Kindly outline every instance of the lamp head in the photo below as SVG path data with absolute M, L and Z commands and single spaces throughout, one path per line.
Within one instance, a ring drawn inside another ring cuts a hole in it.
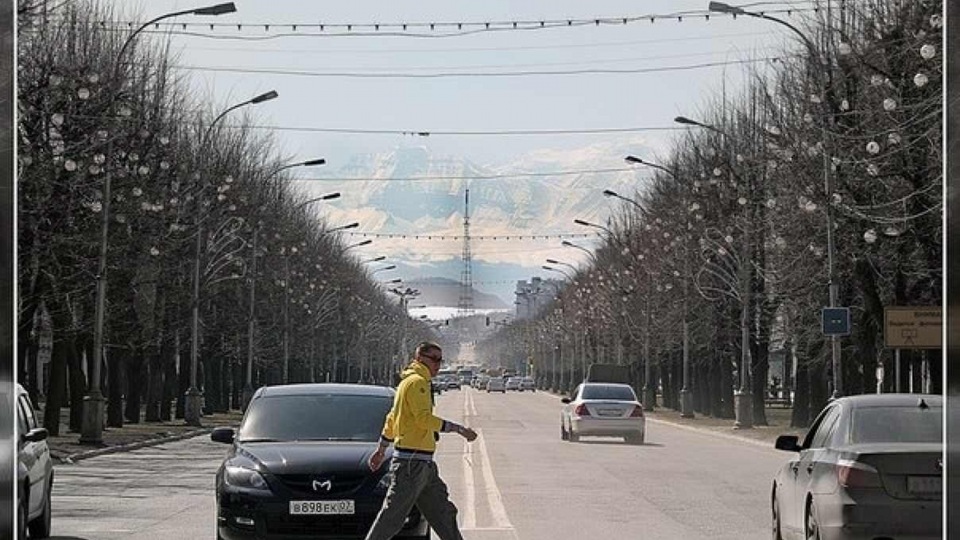
M 195 9 L 191 14 L 198 15 L 212 15 L 214 16 L 223 14 L 237 12 L 236 8 L 233 2 L 223 3 L 211 6 Z
M 630 163 L 643 164 L 644 162 L 641 158 L 631 155 L 629 155 L 624 158 L 626 162 Z
M 323 196 L 322 195 L 321 200 L 331 200 L 339 198 L 342 195 L 338 192 L 334 192 Z
M 319 158 L 317 159 L 309 160 L 302 163 L 302 166 L 311 166 L 324 165 L 326 162 L 324 158 Z
M 678 116 L 674 118 L 674 122 L 681 124 L 687 125 L 700 126 L 704 126 L 701 123 L 683 116 Z
M 278 93 L 273 90 L 265 93 L 257 96 L 251 99 L 250 102 L 252 104 L 256 104 L 274 99 L 278 97 Z
M 592 226 L 592 224 L 583 220 L 579 219 L 575 219 L 574 222 L 576 224 L 583 226 Z
M 735 14 L 744 14 L 745 12 L 742 8 L 734 6 L 721 2 L 717 2 L 711 1 L 708 5 L 708 10 L 713 12 Z

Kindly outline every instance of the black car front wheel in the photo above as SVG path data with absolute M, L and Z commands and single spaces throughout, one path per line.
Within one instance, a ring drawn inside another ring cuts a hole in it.
M 53 480 L 52 476 L 48 483 L 44 500 L 44 506 L 42 514 L 37 518 L 28 524 L 29 533 L 31 539 L 42 539 L 49 538 L 51 531 L 52 503 L 51 499 L 52 485 Z
M 27 507 L 26 508 L 28 498 L 25 493 L 21 498 L 20 502 L 17 506 L 18 517 L 17 526 L 17 540 L 27 540 L 27 520 L 28 516 Z

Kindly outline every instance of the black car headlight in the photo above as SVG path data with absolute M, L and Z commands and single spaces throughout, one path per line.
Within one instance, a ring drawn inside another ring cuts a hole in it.
M 269 491 L 269 487 L 263 476 L 255 470 L 243 467 L 228 465 L 224 471 L 224 480 L 226 484 L 234 487 L 253 490 L 265 491 Z

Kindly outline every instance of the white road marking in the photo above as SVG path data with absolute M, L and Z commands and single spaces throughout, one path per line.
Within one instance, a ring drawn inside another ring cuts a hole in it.
M 502 496 L 497 486 L 493 473 L 485 442 L 485 437 L 481 429 L 477 428 L 478 437 L 476 441 L 480 455 L 481 467 L 486 488 L 487 499 L 494 521 L 496 527 L 514 529 L 508 517 L 502 501 Z
M 473 447 L 473 443 L 469 443 L 464 438 L 463 442 L 465 447 L 463 458 L 463 465 L 464 483 L 466 498 L 464 508 L 462 528 L 467 529 L 476 529 L 477 508 L 476 504 L 476 488 L 474 480 Z M 465 424 L 472 403 L 471 394 L 468 390 L 464 396 L 463 408 L 464 422 Z

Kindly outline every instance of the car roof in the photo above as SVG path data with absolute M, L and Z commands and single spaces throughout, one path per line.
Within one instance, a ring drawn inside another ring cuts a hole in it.
M 311 383 L 307 384 L 292 384 L 261 387 L 257 392 L 257 397 L 270 397 L 300 395 L 331 395 L 373 396 L 393 398 L 395 392 L 391 387 L 371 385 L 336 383 Z
M 843 397 L 838 400 L 854 408 L 889 407 L 914 407 L 919 405 L 921 398 L 929 407 L 942 407 L 942 396 L 931 394 L 867 394 Z
M 628 384 L 623 383 L 607 382 L 583 382 L 582 386 L 586 387 L 589 386 L 593 387 L 598 386 L 609 386 L 624 387 L 633 388 Z

